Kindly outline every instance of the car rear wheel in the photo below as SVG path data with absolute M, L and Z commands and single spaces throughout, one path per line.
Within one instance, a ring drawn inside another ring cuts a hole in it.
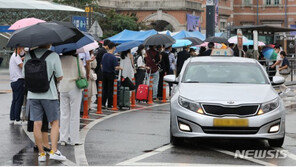
M 269 145 L 272 147 L 282 147 L 284 140 L 284 136 L 283 138 L 277 139 L 272 139 L 268 140 Z

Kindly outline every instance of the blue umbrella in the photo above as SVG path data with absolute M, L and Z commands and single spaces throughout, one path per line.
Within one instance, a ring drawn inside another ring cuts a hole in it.
M 172 45 L 173 48 L 178 48 L 190 45 L 193 43 L 189 40 L 185 39 L 179 39 L 181 40 L 177 39 L 175 44 Z
M 131 49 L 135 47 L 137 47 L 143 43 L 144 42 L 138 41 L 129 41 L 131 42 L 126 42 L 121 44 L 116 47 L 115 53 L 117 53 L 125 51 Z
M 78 49 L 86 45 L 94 42 L 94 38 L 90 35 L 86 33 L 83 32 L 84 36 L 85 37 L 83 37 L 75 43 L 71 43 L 63 44 L 55 46 L 52 46 L 51 50 L 54 51 L 59 54 L 59 53 L 63 53 L 74 50 Z

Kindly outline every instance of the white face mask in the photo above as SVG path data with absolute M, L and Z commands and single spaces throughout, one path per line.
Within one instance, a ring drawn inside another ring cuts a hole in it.
M 143 56 L 146 52 L 144 49 L 143 49 L 141 52 Z
M 20 56 L 24 56 L 25 55 L 25 51 L 23 49 L 20 53 Z

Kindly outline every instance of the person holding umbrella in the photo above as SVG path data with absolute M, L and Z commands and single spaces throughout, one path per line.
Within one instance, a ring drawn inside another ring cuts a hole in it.
M 66 159 L 57 148 L 57 144 L 59 135 L 59 106 L 57 89 L 53 77 L 58 81 L 62 80 L 63 75 L 60 58 L 58 54 L 48 50 L 51 46 L 51 44 L 65 41 L 71 37 L 75 36 L 75 32 L 64 26 L 53 23 L 38 23 L 38 24 L 15 31 L 11 36 L 6 46 L 15 48 L 20 47 L 30 47 L 28 48 L 39 47 L 36 49 L 31 51 L 25 56 L 23 72 L 24 74 L 26 86 L 28 89 L 28 95 L 27 97 L 30 101 L 30 120 L 34 121 L 34 133 L 35 141 L 38 147 L 39 152 L 38 161 L 42 162 L 46 161 L 46 154 L 44 151 L 42 144 L 42 134 L 41 130 L 44 111 L 47 116 L 48 122 L 51 122 L 51 136 L 50 134 L 52 148 L 49 154 L 51 159 L 58 160 L 66 160 Z

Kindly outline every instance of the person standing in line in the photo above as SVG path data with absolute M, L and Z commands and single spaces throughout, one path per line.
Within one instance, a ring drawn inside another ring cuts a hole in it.
M 170 67 L 168 75 L 169 73 L 169 75 L 173 74 L 176 75 L 176 59 L 174 53 L 172 52 L 172 48 L 170 45 L 167 49 L 166 47 L 166 51 L 169 56 L 169 61 Z M 173 84 L 171 83 L 169 83 L 169 96 L 171 96 L 171 92 Z
M 177 56 L 177 77 L 178 77 L 182 69 L 184 63 L 189 57 L 190 59 L 189 49 L 190 47 L 189 46 L 185 46 L 184 48 L 183 46 L 183 51 L 179 52 Z
M 146 69 L 150 69 L 149 68 L 148 66 L 147 68 L 144 60 L 146 56 L 147 57 L 146 51 L 145 50 L 145 46 L 142 44 L 138 46 L 138 49 L 135 56 L 135 64 L 136 72 L 135 76 L 136 84 L 136 91 L 141 83 L 142 85 L 145 78 Z
M 79 89 L 76 85 L 76 81 L 79 77 L 77 60 L 77 56 L 76 51 L 72 51 L 65 53 L 60 57 L 62 65 L 62 69 L 64 74 L 63 80 L 59 83 L 60 101 L 61 116 L 60 119 L 60 141 L 61 145 L 71 144 L 72 145 L 77 145 L 81 144 L 79 135 L 80 121 L 80 116 L 79 112 L 81 103 L 80 103 L 82 96 L 82 89 Z M 79 65 L 79 69 L 82 77 L 86 79 L 86 71 L 84 67 L 83 62 L 78 58 Z
M 42 143 L 42 133 L 41 131 L 43 115 L 45 113 L 47 117 L 48 121 L 51 125 L 51 134 L 50 136 L 51 140 L 52 148 L 49 154 L 51 156 L 48 158 L 55 160 L 62 160 L 60 161 L 66 160 L 66 157 L 62 155 L 60 151 L 57 149 L 57 145 L 59 136 L 59 130 L 60 108 L 58 98 L 58 94 L 55 82 L 53 76 L 56 78 L 57 82 L 61 81 L 63 77 L 63 73 L 60 59 L 58 54 L 53 52 L 49 51 L 50 45 L 43 45 L 45 46 L 40 46 L 36 49 L 31 51 L 25 56 L 23 73 L 26 74 L 26 63 L 31 59 L 33 54 L 38 58 L 41 58 L 47 52 L 51 52 L 45 59 L 46 64 L 46 68 L 49 84 L 49 88 L 46 92 L 42 93 L 34 93 L 28 90 L 28 97 L 26 98 L 30 100 L 30 120 L 34 122 L 34 133 L 35 141 L 38 147 L 39 152 L 38 161 L 42 162 L 46 161 L 46 154 L 44 151 Z M 26 82 L 30 82 L 29 79 L 27 80 L 28 75 L 25 75 Z
M 134 71 L 135 73 L 134 66 L 134 59 L 132 53 L 131 55 L 131 50 L 129 50 L 121 52 L 120 59 L 120 66 L 123 68 L 122 72 L 122 76 L 123 78 L 127 78 L 128 77 L 132 82 L 132 80 L 134 77 Z
M 114 52 L 116 48 L 116 45 L 112 42 L 111 41 L 108 45 L 109 50 L 104 55 L 101 62 L 101 66 L 103 75 L 103 88 L 102 103 L 102 107 L 105 107 L 106 109 L 106 104 L 107 100 L 108 102 L 107 108 L 112 108 L 113 102 L 113 88 L 116 71 L 122 69 L 119 65 L 118 62 L 117 58 L 115 57 Z
M 105 41 L 104 39 L 103 46 L 98 49 L 96 55 L 97 66 L 94 71 L 95 71 L 96 75 L 97 73 L 97 77 L 96 84 L 98 88 L 99 81 L 102 81 L 103 80 L 102 73 L 101 65 L 100 65 L 104 54 L 107 53 L 107 52 L 109 48 L 108 47 L 109 42 L 110 44 L 110 40 L 106 39 Z M 94 102 L 97 103 L 97 100 Z
M 166 48 L 166 50 L 161 52 L 160 55 L 161 53 L 160 69 L 159 81 L 158 86 L 158 98 L 161 99 L 163 98 L 163 82 L 164 76 L 168 74 L 170 72 L 170 68 L 169 53 L 170 52 L 168 48 Z
M 155 47 L 157 46 L 149 46 L 149 50 L 147 50 L 147 57 L 145 57 L 145 61 L 147 66 L 150 68 L 151 72 L 152 79 L 153 85 L 153 99 L 156 100 L 160 100 L 157 97 L 158 90 L 159 74 L 159 68 L 158 66 L 160 61 L 160 57 L 159 52 L 155 50 Z
M 92 97 L 97 95 L 97 85 L 96 83 L 97 79 L 97 75 L 94 70 L 97 66 L 97 62 L 92 50 L 91 52 L 90 50 L 90 54 L 91 58 L 89 64 L 90 67 L 88 84 L 88 110 L 90 110 L 92 102 Z
M 212 52 L 212 50 L 213 50 L 215 45 L 214 44 L 213 42 L 209 42 L 208 45 L 208 50 L 207 50 L 200 55 L 203 56 L 210 56 Z
M 22 73 L 23 63 L 23 59 L 25 58 L 21 58 L 24 56 L 25 52 L 23 47 L 18 47 L 11 56 L 9 64 L 9 69 L 10 77 L 12 92 L 13 97 L 10 110 L 10 120 L 9 124 L 20 125 L 21 125 L 21 121 L 20 116 L 25 94 L 25 84 L 24 77 Z

